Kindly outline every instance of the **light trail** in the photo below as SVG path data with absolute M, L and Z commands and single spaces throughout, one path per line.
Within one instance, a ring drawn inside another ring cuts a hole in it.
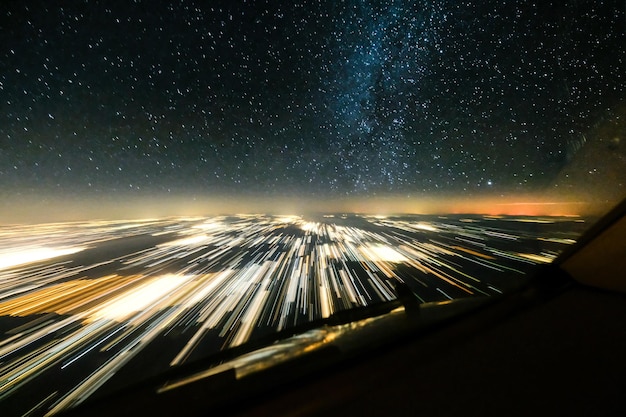
M 79 403 L 107 384 L 127 383 L 129 372 L 139 379 L 265 335 L 345 310 L 395 299 L 394 282 L 404 281 L 420 301 L 440 301 L 462 297 L 500 294 L 510 288 L 537 264 L 549 262 L 578 236 L 570 227 L 580 219 L 545 218 L 516 220 L 487 218 L 386 217 L 330 216 L 320 218 L 244 216 L 133 221 L 62 223 L 33 226 L 0 226 L 0 406 L 9 404 L 18 416 L 30 410 L 52 414 Z M 159 346 L 160 352 L 149 371 L 142 365 L 144 352 L 156 352 L 151 346 Z M 67 388 L 61 389 L 49 382 L 68 377 Z M 115 380 L 120 370 L 127 370 L 124 381 Z

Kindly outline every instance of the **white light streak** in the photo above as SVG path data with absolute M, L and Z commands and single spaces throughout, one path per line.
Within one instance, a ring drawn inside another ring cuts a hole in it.
M 49 247 L 31 247 L 27 248 L 21 248 L 13 251 L 9 250 L 0 253 L 0 270 L 11 268 L 20 265 L 28 264 L 76 253 L 86 249 L 85 247 L 47 248 Z

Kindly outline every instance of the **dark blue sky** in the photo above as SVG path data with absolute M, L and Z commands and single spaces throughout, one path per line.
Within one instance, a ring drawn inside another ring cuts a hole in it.
M 609 117 L 625 96 L 626 56 L 624 1 L 572 2 L 469 1 L 365 2 L 355 1 L 285 2 L 210 2 L 86 1 L 80 2 L 12 1 L 0 13 L 0 192 L 4 197 L 32 192 L 71 196 L 182 193 L 208 194 L 213 193 L 320 196 L 426 195 L 443 192 L 473 195 L 529 192 L 545 186 L 569 162 L 576 146 L 597 121 Z

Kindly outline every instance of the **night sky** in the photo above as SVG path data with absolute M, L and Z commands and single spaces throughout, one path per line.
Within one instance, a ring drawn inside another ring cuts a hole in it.
M 224 195 L 323 199 L 396 195 L 416 198 L 444 193 L 471 196 L 528 193 L 545 188 L 565 167 L 598 121 L 610 119 L 624 102 L 626 87 L 626 21 L 623 1 L 528 2 L 524 1 L 393 1 L 371 2 L 335 1 L 297 2 L 184 1 L 180 2 L 128 1 L 4 1 L 0 17 L 0 195 L 4 201 L 23 195 L 106 196 Z

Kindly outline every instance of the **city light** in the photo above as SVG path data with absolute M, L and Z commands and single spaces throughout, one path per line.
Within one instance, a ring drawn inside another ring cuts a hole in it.
M 25 390 L 32 393 L 33 405 L 50 415 L 83 402 L 124 368 L 134 369 L 151 346 L 159 346 L 160 356 L 151 360 L 151 371 L 143 366 L 134 373 L 139 379 L 232 347 L 240 346 L 259 337 L 359 307 L 366 307 L 396 299 L 396 282 L 402 282 L 409 287 L 417 302 L 440 302 L 456 298 L 497 295 L 518 283 L 538 264 L 551 262 L 559 252 L 575 241 L 575 228 L 581 225 L 579 218 L 537 218 L 532 228 L 526 227 L 533 217 L 520 222 L 508 217 L 454 216 L 384 216 L 330 215 L 308 218 L 297 216 L 242 215 L 125 221 L 100 221 L 0 227 L 0 247 L 2 274 L 0 293 L 0 401 L 7 401 Z M 60 371 L 65 378 L 76 378 L 70 390 L 49 392 Z

